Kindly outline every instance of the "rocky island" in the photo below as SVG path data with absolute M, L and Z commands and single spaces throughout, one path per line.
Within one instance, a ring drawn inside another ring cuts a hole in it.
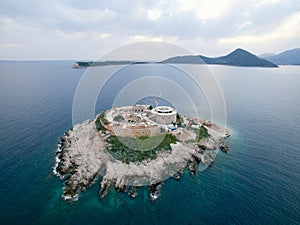
M 227 152 L 228 148 L 224 141 L 231 134 L 228 129 L 198 118 L 191 118 L 181 115 L 173 108 L 166 106 L 158 106 L 154 108 L 150 105 L 136 105 L 109 109 L 97 115 L 94 120 L 88 120 L 74 126 L 73 130 L 67 131 L 63 136 L 58 146 L 54 173 L 65 181 L 63 192 L 63 199 L 72 201 L 78 199 L 78 194 L 91 186 L 101 176 L 99 196 L 102 199 L 113 185 L 118 192 L 127 192 L 132 197 L 137 196 L 137 188 L 141 186 L 148 186 L 151 200 L 156 200 L 159 196 L 163 181 L 171 177 L 178 181 L 186 168 L 193 175 L 197 172 L 199 163 L 205 166 L 212 166 L 218 149 Z

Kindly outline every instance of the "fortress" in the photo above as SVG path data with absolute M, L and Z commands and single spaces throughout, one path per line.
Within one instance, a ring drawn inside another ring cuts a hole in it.
M 228 146 L 223 143 L 224 139 L 230 135 L 229 130 L 199 118 L 192 118 L 178 114 L 174 108 L 167 106 L 158 106 L 154 108 L 149 105 L 136 105 L 112 108 L 97 115 L 96 120 L 87 120 L 81 124 L 77 124 L 62 137 L 58 147 L 56 162 L 53 172 L 66 180 L 63 195 L 64 200 L 76 200 L 79 193 L 86 190 L 98 176 L 102 174 L 101 187 L 99 194 L 100 199 L 104 197 L 113 182 L 117 191 L 126 192 L 134 198 L 137 194 L 136 187 L 148 185 L 152 201 L 159 197 L 162 183 L 165 179 L 172 177 L 178 180 L 186 168 L 194 175 L 200 162 L 205 166 L 212 166 L 217 153 L 213 150 L 219 148 L 224 152 L 228 152 Z
M 153 108 L 149 105 L 136 105 L 134 106 L 129 106 L 113 108 L 109 110 L 105 111 L 104 116 L 106 123 L 101 122 L 103 126 L 113 134 L 117 136 L 126 137 L 132 137 L 153 136 L 158 135 L 168 130 L 168 125 L 175 123 L 177 118 L 177 110 L 168 106 L 160 106 Z

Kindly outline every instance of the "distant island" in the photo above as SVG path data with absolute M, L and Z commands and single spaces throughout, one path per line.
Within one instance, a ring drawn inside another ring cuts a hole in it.
M 229 54 L 225 56 L 211 58 L 200 55 L 195 56 L 191 55 L 187 56 L 180 56 L 169 58 L 163 61 L 164 63 L 181 64 L 185 63 L 186 64 L 198 64 L 203 61 L 203 64 L 230 65 L 231 66 L 256 67 L 278 67 L 277 65 L 264 59 L 262 59 L 251 53 L 245 50 L 239 48 Z
M 179 114 L 175 109 L 168 106 L 158 106 L 154 108 L 150 105 L 136 105 L 113 108 L 98 114 L 94 120 L 88 120 L 80 124 L 75 125 L 73 129 L 64 134 L 58 146 L 56 162 L 53 172 L 66 182 L 63 191 L 63 198 L 70 201 L 77 200 L 79 193 L 89 188 L 100 175 L 102 179 L 100 184 L 99 199 L 103 198 L 113 185 L 118 192 L 126 192 L 132 197 L 137 196 L 137 188 L 141 186 L 148 186 L 151 200 L 155 200 L 159 197 L 163 181 L 171 177 L 177 180 L 182 176 L 186 167 L 193 176 L 198 170 L 198 164 L 202 164 L 204 167 L 213 165 L 217 148 L 226 153 L 229 147 L 224 143 L 224 139 L 230 136 L 230 130 L 199 118 L 191 118 Z
M 294 48 L 296 49 L 287 50 L 279 54 L 266 53 L 261 55 L 260 57 L 265 59 L 275 64 L 280 65 L 300 65 L 300 48 Z
M 245 50 L 238 48 L 229 54 L 224 56 L 216 57 L 210 58 L 212 57 L 208 57 L 201 55 L 191 55 L 177 56 L 166 59 L 162 61 L 154 62 L 148 62 L 126 61 L 105 61 L 101 62 L 97 61 L 93 62 L 94 61 L 79 61 L 74 64 L 72 68 L 82 68 L 95 66 L 118 65 L 134 64 L 157 63 L 182 64 L 204 64 L 227 65 L 233 66 L 250 67 L 267 67 L 271 68 L 278 67 L 275 63 L 271 62 L 266 59 L 261 58 Z

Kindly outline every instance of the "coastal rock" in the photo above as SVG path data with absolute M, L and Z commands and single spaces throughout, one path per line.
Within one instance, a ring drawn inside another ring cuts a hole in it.
M 204 150 L 215 150 L 217 148 L 218 144 L 217 140 L 214 139 L 210 137 L 208 138 L 205 139 L 205 140 L 198 143 L 198 147 L 199 147 Z
M 132 186 L 132 187 L 128 193 L 128 195 L 132 197 L 133 198 L 135 198 L 137 195 L 137 188 L 134 186 Z
M 227 153 L 229 150 L 229 148 L 226 144 L 222 143 L 219 145 L 220 150 L 225 153 Z
M 174 179 L 179 180 L 180 180 L 180 175 L 177 173 L 176 172 L 173 176 Z
M 105 169 L 105 163 L 107 160 L 107 156 L 103 152 L 104 144 L 100 137 L 96 132 L 95 123 L 92 121 L 85 121 L 84 123 L 75 126 L 73 130 L 65 134 L 62 139 L 61 144 L 62 145 L 58 154 L 58 161 L 57 165 L 55 169 L 62 179 L 68 174 L 68 178 L 66 179 L 63 197 L 69 199 L 76 197 L 79 193 L 89 187 L 97 176 L 101 170 Z
M 161 189 L 163 184 L 162 182 L 158 182 L 160 183 L 153 184 L 149 186 L 150 198 L 153 201 L 157 200 L 160 196 L 161 192 Z
M 201 158 L 201 162 L 205 165 L 208 166 L 212 166 L 214 164 L 214 160 L 217 154 L 215 151 L 208 151 L 206 152 L 205 152 Z
M 99 197 L 100 199 L 104 197 L 106 195 L 111 184 L 111 181 L 105 178 L 103 178 L 101 182 L 100 187 Z

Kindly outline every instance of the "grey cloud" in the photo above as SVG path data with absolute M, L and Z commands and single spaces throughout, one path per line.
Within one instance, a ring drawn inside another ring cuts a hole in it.
M 84 41 L 95 42 L 94 45 L 101 46 L 101 43 L 97 43 L 98 39 L 85 34 L 94 33 L 105 33 L 110 34 L 109 40 L 103 40 L 100 42 L 105 43 L 105 49 L 109 46 L 116 46 L 129 41 L 132 36 L 138 35 L 142 35 L 150 37 L 163 36 L 167 37 L 172 36 L 177 37 L 179 43 L 186 43 L 189 47 L 190 43 L 195 43 L 195 47 L 200 45 L 196 41 L 200 39 L 208 44 L 211 44 L 221 38 L 228 38 L 240 35 L 251 35 L 271 32 L 279 26 L 291 14 L 300 10 L 300 3 L 296 0 L 290 0 L 282 1 L 276 4 L 265 4 L 258 6 L 253 5 L 253 1 L 239 1 L 231 8 L 219 17 L 204 20 L 200 19 L 196 11 L 192 12 L 187 12 L 176 10 L 178 7 L 175 1 L 133 1 L 126 0 L 122 1 L 113 0 L 111 1 L 92 1 L 74 0 L 58 1 L 60 0 L 47 1 L 29 0 L 31 1 L 18 0 L 6 0 L 0 2 L 0 31 L 2 34 L 0 38 L 1 44 L 13 42 L 18 43 L 22 43 L 33 46 L 44 41 L 52 40 L 57 48 L 65 46 L 76 45 L 76 41 L 81 45 L 85 45 Z M 157 9 L 161 10 L 161 16 L 156 20 L 150 20 L 147 16 L 148 9 Z M 59 33 L 69 35 L 81 33 L 76 40 L 76 37 L 71 40 L 63 35 L 59 35 Z M 252 22 L 242 27 L 238 27 L 248 21 Z M 23 36 L 17 35 L 23 32 Z M 48 49 L 45 48 L 45 55 Z M 12 21 L 8 25 L 8 21 Z

